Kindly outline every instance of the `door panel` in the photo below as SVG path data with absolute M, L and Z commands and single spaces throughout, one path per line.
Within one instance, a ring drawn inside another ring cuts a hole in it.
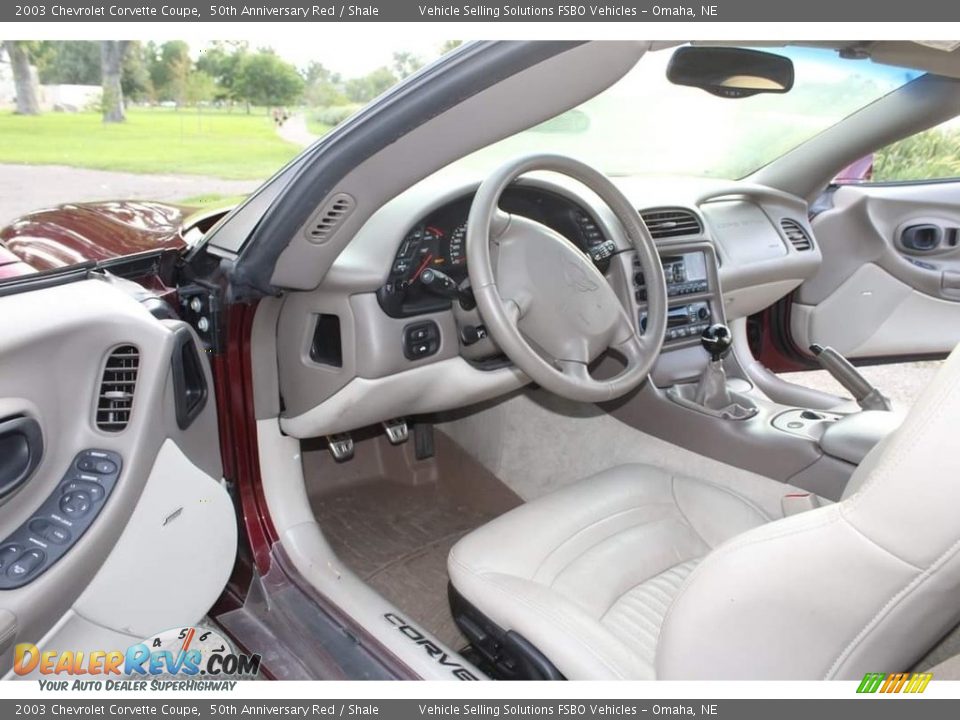
M 0 647 L 0 672 L 11 669 L 13 644 L 26 642 L 61 649 L 110 649 L 120 636 L 135 638 L 199 620 L 218 597 L 233 566 L 238 532 L 230 498 L 219 481 L 222 473 L 214 402 L 197 402 L 198 385 L 213 388 L 208 365 L 200 353 L 199 376 L 191 379 L 192 421 L 182 430 L 176 409 L 183 384 L 175 379 L 174 358 L 182 355 L 185 334 L 194 335 L 183 322 L 157 320 L 118 284 L 96 278 L 0 297 L 0 421 L 18 416 L 32 420 L 40 430 L 43 447 L 40 460 L 26 481 L 0 503 L 0 575 L 18 587 L 0 590 L 0 618 L 13 617 L 13 637 Z M 43 560 L 14 571 L 11 561 L 35 550 Z M 19 546 L 19 553 L 3 554 L 11 539 Z M 63 646 L 83 639 L 87 647 Z
M 851 358 L 910 356 L 948 353 L 960 340 L 960 182 L 941 182 L 924 184 L 842 186 L 833 193 L 833 206 L 816 216 L 812 225 L 824 259 L 818 272 L 798 289 L 791 310 L 791 333 L 796 344 L 804 349 L 813 343 L 830 345 Z

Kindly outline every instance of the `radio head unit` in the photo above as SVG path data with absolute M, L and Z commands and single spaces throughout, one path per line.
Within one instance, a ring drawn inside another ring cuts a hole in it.
M 661 256 L 661 262 L 663 266 L 668 296 L 672 297 L 682 295 L 708 292 L 709 285 L 706 256 L 704 251 L 698 250 L 675 255 Z M 634 258 L 634 279 L 637 302 L 646 302 L 647 296 L 645 279 L 639 264 L 639 259 Z
M 664 341 L 676 343 L 696 338 L 713 323 L 722 321 L 722 317 L 716 317 L 719 299 L 713 296 L 715 272 L 711 272 L 710 266 L 713 262 L 713 256 L 709 249 L 680 249 L 661 255 L 668 297 L 668 322 Z M 634 289 L 636 300 L 639 306 L 638 323 L 641 332 L 646 329 L 647 317 L 647 290 L 644 276 L 638 259 L 634 258 Z

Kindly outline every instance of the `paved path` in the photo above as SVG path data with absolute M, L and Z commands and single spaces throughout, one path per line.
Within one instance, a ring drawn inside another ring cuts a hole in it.
M 31 211 L 67 202 L 76 202 L 121 199 L 147 199 L 163 201 L 173 201 L 211 193 L 233 195 L 250 193 L 260 185 L 260 180 L 229 180 L 195 175 L 150 175 L 45 165 L 22 165 L 0 164 L 0 226 L 4 226 L 17 217 Z
M 61 166 L 0 164 L 0 227 L 28 212 L 68 202 L 78 202 L 121 199 L 146 199 L 162 201 L 175 201 L 206 194 L 238 195 L 253 192 L 262 182 L 254 180 L 232 180 L 192 175 L 154 175 L 107 171 Z M 279 136 L 290 143 L 305 147 L 317 140 L 318 136 L 309 132 L 304 114 L 293 115 L 277 132 Z
M 304 114 L 295 114 L 288 119 L 277 131 L 279 136 L 286 141 L 302 147 L 307 147 L 320 138 L 308 130 Z

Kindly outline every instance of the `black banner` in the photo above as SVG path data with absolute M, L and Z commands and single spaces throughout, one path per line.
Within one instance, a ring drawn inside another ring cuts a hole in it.
M 261 717 L 357 720 L 362 717 L 390 720 L 449 720 L 453 718 L 494 718 L 498 720 L 541 718 L 556 720 L 617 720 L 642 718 L 683 717 L 710 720 L 808 720 L 812 718 L 833 718 L 881 720 L 929 720 L 956 717 L 956 701 L 900 697 L 839 700 L 575 700 L 396 700 L 250 700 L 225 698 L 201 700 L 74 700 L 0 701 L 0 716 L 7 718 L 29 717 L 41 720 L 66 717 L 184 717 L 204 720 Z
M 101 2 L 97 0 L 36 0 L 32 2 L 4 2 L 0 8 L 0 22 L 34 21 L 55 22 L 108 22 L 112 21 L 159 22 L 352 22 L 638 22 L 801 22 L 805 21 L 852 22 L 947 22 L 960 20 L 960 3 L 937 0 L 849 0 L 839 3 L 834 0 L 806 0 L 796 3 L 772 2 L 768 0 L 707 0 L 703 2 L 654 2 L 648 1 L 574 3 L 557 0 L 525 0 L 506 2 L 445 2 L 441 0 L 377 0 L 352 4 L 337 2 L 304 2 L 273 0 L 198 2 L 194 0 L 138 0 L 122 2 Z

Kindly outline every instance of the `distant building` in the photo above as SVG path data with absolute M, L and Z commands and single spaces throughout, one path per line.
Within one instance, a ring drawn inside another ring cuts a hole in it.
M 0 106 L 4 109 L 12 107 L 16 96 L 15 85 L 11 66 L 7 59 L 5 54 L 0 54 Z
M 77 85 L 60 84 L 56 85 L 39 85 L 39 98 L 41 110 L 45 112 L 56 111 L 76 112 L 98 108 L 102 94 L 102 88 L 97 85 Z M 16 89 L 11 66 L 5 54 L 0 52 L 0 110 L 11 110 L 15 107 Z M 36 75 L 36 68 L 31 66 L 31 71 Z
M 94 109 L 98 109 L 102 96 L 102 87 L 93 85 L 73 85 L 61 84 L 57 85 L 40 85 L 40 101 L 43 111 L 57 111 L 76 112 Z

